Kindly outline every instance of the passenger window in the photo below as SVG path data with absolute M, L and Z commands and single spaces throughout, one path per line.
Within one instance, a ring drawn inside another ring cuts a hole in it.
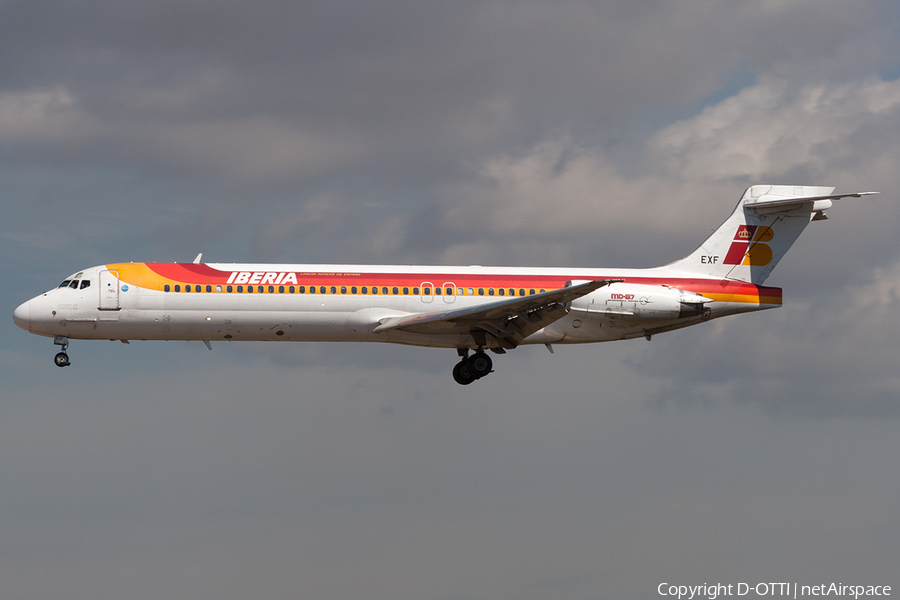
M 90 280 L 82 280 L 80 287 L 80 289 L 84 289 L 90 286 Z
M 451 287 L 447 287 L 445 290 L 445 295 L 451 295 L 452 297 L 454 290 L 455 289 Z
M 284 286 L 279 286 L 278 291 L 281 294 L 283 294 L 285 290 Z M 270 288 L 271 290 L 271 287 Z
M 361 291 L 361 293 L 365 295 L 366 294 L 368 293 L 368 289 L 367 286 L 362 286 Z
M 229 285 L 226 288 L 227 293 L 232 293 L 233 291 L 233 286 Z
M 491 296 L 492 296 L 496 293 L 495 292 L 494 288 L 489 288 L 488 290 L 488 294 Z
M 377 286 L 373 286 L 372 289 L 372 294 L 377 295 L 378 293 L 378 288 Z
M 331 286 L 331 294 L 335 294 L 337 293 L 337 289 L 336 286 Z
M 382 287 L 382 293 L 383 295 L 387 295 L 388 293 L 388 288 L 386 287 Z M 395 290 L 394 292 L 396 295 L 396 288 L 393 290 Z
M 170 292 L 170 286 L 169 284 L 165 284 L 164 287 L 164 291 L 166 292 Z
M 472 288 L 468 288 L 467 293 L 467 295 L 471 296 L 474 295 L 474 289 Z
M 431 288 L 429 287 L 424 287 L 423 290 L 424 295 L 431 295 Z M 438 289 L 436 291 L 439 295 L 439 289 Z
M 326 287 L 324 286 L 320 286 L 319 291 L 320 289 L 320 294 L 325 294 L 326 292 Z
M 300 294 L 304 294 L 306 291 L 305 286 L 299 286 L 298 291 Z
M 189 285 L 185 285 L 184 291 L 187 292 L 191 292 L 191 286 Z
M 253 293 L 254 289 L 255 288 L 251 285 L 248 285 L 247 288 L 247 293 Z
M 531 288 L 533 289 L 529 289 L 529 295 L 534 295 L 535 293 L 535 289 Z
M 264 286 L 260 285 L 257 288 L 258 293 L 264 293 Z
M 347 287 L 345 286 L 341 286 L 341 294 L 346 294 L 347 292 Z
M 211 285 L 207 285 L 206 287 L 206 291 L 207 293 L 211 293 L 212 291 L 212 287 Z
M 498 289 L 500 297 L 505 295 L 505 290 L 502 288 Z
M 174 291 L 176 292 L 180 292 L 181 290 L 180 285 L 175 285 L 174 287 Z
M 408 295 L 409 293 L 409 288 L 407 287 L 403 287 L 403 293 L 404 295 Z
M 419 295 L 419 289 L 418 287 L 414 287 L 413 290 L 413 294 L 415 295 Z
M 221 294 L 223 289 L 221 285 L 217 285 L 216 288 L 216 292 Z
M 540 293 L 544 293 L 547 291 L 543 288 L 541 288 L 540 291 Z
M 290 294 L 294 294 L 295 292 L 295 287 L 293 286 L 289 286 L 289 292 Z
M 351 289 L 351 294 L 357 294 L 357 288 L 356 286 L 352 286 Z
M 392 293 L 395 295 L 396 295 L 400 292 L 399 291 L 398 287 L 393 287 L 392 289 Z
M 525 290 L 523 289 L 519 289 L 519 295 L 521 296 L 525 296 Z
M 484 294 L 484 288 L 478 288 L 478 294 L 479 296 L 483 296 Z

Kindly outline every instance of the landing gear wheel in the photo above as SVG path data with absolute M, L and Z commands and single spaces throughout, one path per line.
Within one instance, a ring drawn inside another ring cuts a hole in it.
M 462 385 L 467 385 L 473 382 L 476 378 L 471 372 L 467 360 L 463 360 L 456 364 L 453 369 L 453 377 L 456 382 Z
M 60 352 L 55 355 L 54 360 L 55 364 L 59 367 L 64 367 L 70 365 L 69 356 L 64 352 Z
M 468 367 L 472 375 L 476 378 L 480 378 L 490 373 L 492 368 L 492 361 L 490 357 L 483 352 L 477 352 L 467 359 Z

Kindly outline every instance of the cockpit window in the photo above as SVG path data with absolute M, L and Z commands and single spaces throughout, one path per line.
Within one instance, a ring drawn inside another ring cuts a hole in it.
M 90 286 L 90 280 L 82 280 L 80 285 L 80 289 L 84 289 Z
M 70 288 L 74 289 L 78 289 L 79 282 L 76 278 L 76 280 L 72 280 L 69 286 Z
M 71 282 L 71 280 L 65 280 L 57 287 L 59 288 L 63 288 L 68 287 Z

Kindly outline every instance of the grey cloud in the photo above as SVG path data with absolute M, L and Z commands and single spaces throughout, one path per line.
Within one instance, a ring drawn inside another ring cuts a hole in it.
M 140 373 L 132 361 L 156 350 L 135 344 L 108 365 L 130 374 L 127 390 L 118 379 L 88 387 L 82 384 L 96 379 L 88 368 L 68 382 L 75 393 L 56 395 L 56 382 L 34 387 L 26 394 L 9 387 L 2 445 L 20 450 L 3 467 L 8 484 L 2 491 L 3 562 L 20 567 L 5 574 L 6 586 L 33 593 L 32 577 L 44 574 L 44 596 L 122 597 L 141 587 L 205 597 L 243 597 L 248 590 L 269 589 L 274 597 L 289 597 L 299 587 L 319 593 L 380 598 L 462 596 L 545 598 L 553 581 L 560 597 L 618 597 L 653 587 L 659 577 L 698 576 L 707 568 L 738 578 L 747 559 L 766 571 L 785 561 L 808 578 L 837 567 L 885 573 L 886 561 L 856 553 L 859 542 L 888 552 L 891 539 L 873 540 L 872 527 L 889 514 L 890 480 L 871 481 L 854 467 L 864 460 L 879 472 L 890 464 L 890 454 L 869 455 L 888 431 L 858 422 L 823 428 L 770 419 L 751 410 L 660 410 L 643 402 L 658 386 L 617 358 L 639 356 L 652 346 L 642 341 L 582 349 L 525 349 L 504 365 L 504 377 L 467 390 L 435 383 L 434 375 L 413 370 L 340 365 L 300 367 L 290 371 L 257 363 L 215 366 L 203 359 L 211 354 L 178 345 L 164 362 L 170 370 L 162 394 L 154 372 Z M 850 537 L 843 537 L 847 502 L 867 504 Z M 60 575 L 77 567 L 92 577 L 73 581 Z M 812 564 L 804 567 L 790 558 L 801 548 Z M 372 347 L 371 351 L 401 357 L 408 350 Z M 219 579 L 235 568 L 241 573 L 228 587 Z M 836 444 L 819 433 L 856 439 Z M 383 406 L 397 407 L 387 419 Z
M 79 120 L 100 119 L 118 135 L 76 143 L 68 152 L 83 152 L 85 143 L 107 160 L 121 153 L 123 137 L 165 135 L 170 149 L 209 135 L 218 136 L 193 157 L 164 152 L 150 162 L 163 162 L 176 173 L 205 173 L 208 157 L 231 145 L 252 166 L 255 145 L 222 136 L 246 123 L 274 123 L 286 132 L 301 132 L 316 146 L 331 147 L 345 139 L 358 140 L 368 160 L 384 169 L 404 160 L 421 169 L 423 159 L 458 162 L 465 156 L 538 140 L 561 127 L 584 139 L 599 136 L 618 119 L 674 104 L 686 107 L 723 85 L 734 69 L 758 53 L 789 59 L 807 41 L 827 55 L 828 48 L 853 43 L 852 30 L 870 27 L 875 17 L 867 11 L 823 10 L 811 20 L 807 11 L 765 9 L 763 4 L 738 9 L 697 4 L 688 10 L 663 7 L 634 9 L 626 4 L 465 4 L 438 10 L 408 3 L 368 5 L 274 3 L 252 9 L 241 3 L 203 4 L 37 3 L 12 3 L 5 9 L 10 56 L 29 56 L 35 80 L 6 88 L 7 93 L 31 93 L 63 87 L 82 111 Z M 39 37 L 17 35 L 25 23 L 41 23 Z M 767 31 L 764 45 L 753 35 L 757 26 Z M 221 163 L 216 173 L 232 176 L 230 163 Z M 272 137 L 264 129 L 250 128 L 250 136 Z M 147 156 L 139 153 L 128 162 L 141 165 Z M 828 35 L 839 28 L 844 36 Z
M 693 403 L 715 403 L 726 397 L 736 402 L 757 405 L 775 415 L 796 417 L 897 419 L 900 414 L 900 382 L 893 367 L 896 355 L 888 349 L 898 335 L 894 317 L 900 304 L 896 263 L 889 268 L 872 270 L 847 282 L 822 283 L 799 298 L 789 280 L 785 281 L 785 307 L 763 314 L 718 322 L 682 332 L 677 340 L 671 335 L 631 365 L 658 381 L 660 385 L 655 402 L 664 405 L 674 401 Z M 681 347 L 693 349 L 688 352 L 674 352 Z

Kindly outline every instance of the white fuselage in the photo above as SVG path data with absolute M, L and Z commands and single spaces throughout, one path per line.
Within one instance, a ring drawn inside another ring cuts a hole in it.
M 391 317 L 456 310 L 561 288 L 572 282 L 606 279 L 623 279 L 568 304 L 568 314 L 528 336 L 522 343 L 587 343 L 639 337 L 688 326 L 716 317 L 780 305 L 780 290 L 736 282 L 727 284 L 778 292 L 778 303 L 762 301 L 738 290 L 716 297 L 713 291 L 725 282 L 658 270 L 467 267 L 398 267 L 394 266 L 221 264 L 203 265 L 210 273 L 222 273 L 216 283 L 193 283 L 188 279 L 148 279 L 146 275 L 128 275 L 140 262 L 92 267 L 67 280 L 78 284 L 52 289 L 17 308 L 14 319 L 22 328 L 39 335 L 83 339 L 140 340 L 329 341 L 368 341 L 455 348 L 496 347 L 489 340 L 481 345 L 469 333 L 420 333 L 396 330 L 374 333 L 375 326 Z M 714 299 L 705 310 L 679 301 L 688 293 Z

